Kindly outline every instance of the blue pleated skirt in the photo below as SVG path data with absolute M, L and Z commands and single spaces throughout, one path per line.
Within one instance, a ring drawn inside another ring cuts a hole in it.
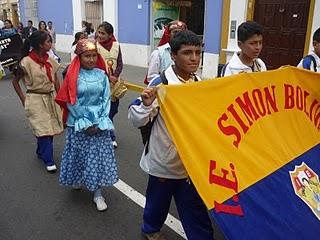
M 86 187 L 90 191 L 94 191 L 104 186 L 111 186 L 118 181 L 118 174 L 114 151 L 110 135 L 110 131 L 103 131 L 93 136 L 89 136 L 83 132 L 75 132 L 72 127 L 67 127 L 66 142 L 62 157 L 60 175 L 59 181 L 61 185 L 67 186 L 71 186 L 75 184 L 80 184 Z

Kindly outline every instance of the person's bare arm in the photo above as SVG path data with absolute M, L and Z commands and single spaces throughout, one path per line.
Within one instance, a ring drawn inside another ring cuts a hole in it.
M 19 83 L 19 81 L 23 78 L 24 74 L 22 69 L 20 69 L 17 73 L 13 80 L 12 79 L 12 84 L 23 106 L 25 106 L 25 94 L 23 92 Z
M 57 93 L 58 93 L 58 92 L 60 88 L 60 80 L 56 72 L 55 75 L 55 89 Z

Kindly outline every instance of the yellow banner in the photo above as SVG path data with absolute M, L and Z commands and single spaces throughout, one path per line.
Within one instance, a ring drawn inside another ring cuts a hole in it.
M 166 124 L 186 168 L 200 195 L 209 209 L 221 207 L 224 201 L 233 197 L 235 204 L 239 201 L 237 194 L 267 176 L 320 142 L 320 74 L 291 67 L 286 67 L 281 69 L 259 73 L 241 74 L 228 77 L 181 85 L 171 85 L 161 87 L 158 92 L 158 98 Z

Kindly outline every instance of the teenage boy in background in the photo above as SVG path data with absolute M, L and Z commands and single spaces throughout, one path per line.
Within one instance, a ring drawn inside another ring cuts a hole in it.
M 320 28 L 319 28 L 314 32 L 313 37 L 313 51 L 310 52 L 309 55 L 305 56 L 300 62 L 298 65 L 298 67 L 310 70 L 316 72 L 320 73 Z
M 264 62 L 259 58 L 258 58 L 262 49 L 263 35 L 263 30 L 262 26 L 257 23 L 253 21 L 248 21 L 243 23 L 238 27 L 237 31 L 238 41 L 238 45 L 241 51 L 234 54 L 228 63 L 223 67 L 221 76 L 227 76 L 244 72 L 257 72 L 266 71 L 266 66 Z

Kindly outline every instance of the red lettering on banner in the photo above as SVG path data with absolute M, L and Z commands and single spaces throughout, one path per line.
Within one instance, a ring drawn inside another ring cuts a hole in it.
M 303 111 L 317 129 L 320 130 L 320 108 L 319 101 L 316 99 L 310 99 L 311 97 L 310 93 L 308 91 L 304 90 L 299 86 L 293 86 L 288 84 L 284 84 L 284 93 L 285 97 L 284 108 L 288 110 L 292 110 L 297 109 L 295 110 Z M 310 103 L 310 108 L 309 106 Z
M 216 168 L 216 161 L 212 161 L 211 159 L 210 163 L 210 167 L 209 182 L 210 184 L 214 184 L 213 183 L 224 187 L 227 188 L 233 189 L 236 192 L 238 192 L 238 184 L 233 164 L 230 164 L 231 170 L 232 168 L 231 173 L 232 175 L 234 180 L 233 181 L 226 178 L 229 172 L 228 170 L 221 168 L 222 176 L 221 176 L 214 174 L 213 173 L 213 172 Z
M 312 115 L 314 107 L 319 103 L 317 100 L 313 100 L 313 101 L 310 107 L 309 116 L 311 122 L 312 120 Z M 318 107 L 319 109 L 319 104 Z
M 306 91 L 304 91 L 304 104 L 303 109 L 306 115 L 309 117 L 309 112 L 307 110 L 307 99 L 310 94 Z
M 225 126 L 224 127 L 223 122 L 226 122 L 228 119 L 228 117 L 226 113 L 224 113 L 218 120 L 218 126 L 221 131 L 226 135 L 228 136 L 233 135 L 235 136 L 235 140 L 233 142 L 234 146 L 238 147 L 238 145 L 241 139 L 241 134 L 238 129 L 234 126 L 230 125 Z
M 259 89 L 254 89 L 252 92 L 253 100 L 256 108 L 258 112 L 262 117 L 266 115 L 266 107 L 264 103 L 264 101 L 261 90 Z
M 217 168 L 217 162 L 213 160 L 210 160 L 209 173 L 209 183 L 211 184 L 215 184 L 232 190 L 236 193 L 238 193 L 238 182 L 234 166 L 232 163 L 229 165 L 231 169 L 231 173 L 233 180 L 231 180 L 227 178 L 230 171 L 230 170 L 225 169 L 223 168 L 219 169 L 221 170 L 221 174 L 214 174 L 214 173 Z M 240 204 L 234 205 L 230 205 L 218 203 L 219 202 L 214 201 L 214 208 L 217 213 L 222 212 L 234 215 L 238 215 L 240 216 L 244 215 L 241 207 Z M 232 198 L 234 202 L 238 202 L 239 200 L 238 196 L 237 197 L 236 195 Z
M 293 86 L 285 84 L 284 86 L 285 88 L 285 109 L 290 109 L 294 108 L 294 90 Z
M 243 94 L 243 99 L 242 99 L 239 97 L 236 98 L 236 101 L 237 103 L 240 107 L 247 119 L 250 126 L 254 123 L 253 122 L 260 118 L 256 111 L 249 97 L 248 91 Z
M 268 87 L 264 87 L 263 89 L 254 89 L 250 92 L 244 92 L 241 97 L 237 97 L 235 100 L 235 104 L 230 104 L 227 108 L 228 111 L 222 114 L 219 118 L 217 122 L 218 127 L 224 135 L 229 136 L 233 135 L 235 138 L 233 145 L 238 148 L 242 138 L 242 133 L 245 135 L 249 130 L 253 123 L 261 118 L 276 112 L 278 112 L 278 110 L 275 93 L 275 86 Z M 237 124 L 228 124 L 229 119 L 231 123 L 233 119 Z
M 227 109 L 233 116 L 234 118 L 240 126 L 242 128 L 244 135 L 249 129 L 249 128 L 244 122 L 235 109 L 233 104 L 231 104 Z
M 296 89 L 296 102 L 297 108 L 301 111 L 303 110 L 304 102 L 303 94 L 301 89 L 302 88 L 298 87 Z
M 310 93 L 306 91 L 301 89 L 301 87 L 297 86 L 295 87 L 291 85 L 287 84 L 284 84 L 285 102 L 285 109 L 291 109 L 296 108 L 301 111 L 303 111 L 305 112 L 307 116 L 309 116 L 309 112 L 307 110 L 307 105 L 308 97 L 310 94 Z
M 217 213 L 225 213 L 234 215 L 243 216 L 244 214 L 242 209 L 240 205 L 232 206 L 234 205 L 221 204 L 215 201 L 214 202 L 214 208 Z
M 318 126 L 320 117 L 320 110 L 319 112 L 320 108 L 320 105 L 316 110 L 316 112 L 314 116 L 314 125 L 317 126 Z
M 272 95 L 270 92 L 270 89 L 267 87 L 264 88 L 264 91 L 266 99 L 266 103 L 268 112 L 267 112 L 269 115 L 272 114 L 271 109 L 272 107 L 273 112 L 278 112 L 277 104 L 276 101 L 275 90 L 275 86 L 271 86 L 272 91 Z

